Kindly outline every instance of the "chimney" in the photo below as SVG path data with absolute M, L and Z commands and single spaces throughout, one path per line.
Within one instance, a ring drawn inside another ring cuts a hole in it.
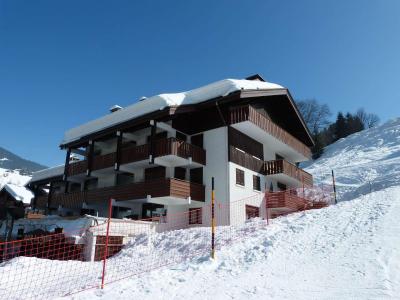
M 122 109 L 122 107 L 118 105 L 114 105 L 109 109 L 111 113 L 113 113 Z

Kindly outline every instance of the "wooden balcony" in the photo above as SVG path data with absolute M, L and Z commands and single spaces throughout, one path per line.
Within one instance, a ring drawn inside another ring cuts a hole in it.
M 145 199 L 149 194 L 152 198 L 165 197 L 170 197 L 186 199 L 190 196 L 192 200 L 205 202 L 205 188 L 203 185 L 173 178 L 162 178 L 149 181 L 133 183 L 117 186 L 113 186 L 77 192 L 54 194 L 51 197 L 51 207 L 57 207 L 60 205 L 67 208 L 81 208 L 83 201 L 88 204 L 105 203 L 108 199 L 112 198 L 118 201 L 141 199 Z M 40 204 L 47 203 L 43 201 L 40 201 Z
M 311 151 L 309 147 L 304 144 L 292 135 L 280 127 L 268 118 L 262 114 L 258 112 L 253 108 L 248 105 L 244 106 L 236 107 L 232 108 L 230 112 L 230 124 L 234 124 L 248 121 L 254 124 L 272 136 L 290 147 L 307 158 L 311 159 Z
M 285 160 L 274 160 L 270 161 L 264 161 L 264 174 L 267 175 L 284 174 L 292 178 L 293 178 L 307 186 L 313 186 L 313 176 L 307 172 L 299 168 L 295 165 Z
M 159 139 L 155 141 L 154 150 L 154 157 L 160 157 L 170 155 L 178 156 L 187 159 L 191 157 L 193 162 L 195 162 L 204 165 L 206 164 L 206 150 L 175 138 Z M 143 145 L 126 148 L 121 149 L 121 164 L 125 164 L 145 160 L 149 158 L 150 150 L 150 144 Z M 113 167 L 116 161 L 116 152 L 93 157 L 92 170 L 98 170 Z M 72 176 L 85 173 L 88 167 L 88 162 L 86 160 L 70 163 L 68 172 L 69 176 Z
M 307 172 L 299 168 L 295 165 L 284 160 L 265 161 L 258 159 L 251 155 L 245 152 L 239 150 L 234 147 L 230 146 L 229 160 L 232 162 L 251 170 L 258 173 L 266 175 L 270 175 L 283 174 L 288 176 L 307 186 L 313 186 L 313 176 Z
M 295 211 L 304 209 L 304 210 L 309 208 L 310 202 L 305 199 L 300 197 L 292 190 L 286 190 L 288 191 L 272 192 L 266 192 L 266 205 L 268 209 L 282 209 L 291 211 Z

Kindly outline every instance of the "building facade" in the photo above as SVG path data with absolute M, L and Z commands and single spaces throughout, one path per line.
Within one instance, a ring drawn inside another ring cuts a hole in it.
M 215 198 L 220 203 L 225 203 L 226 207 L 242 199 L 249 199 L 249 204 L 242 200 L 243 208 L 235 208 L 235 212 L 227 210 L 225 217 L 219 219 L 219 224 L 227 225 L 244 221 L 250 215 L 263 215 L 262 197 L 251 197 L 266 192 L 313 185 L 313 179 L 311 175 L 298 167 L 298 163 L 310 159 L 313 140 L 288 90 L 281 86 L 264 81 L 259 75 L 242 80 L 225 79 L 184 93 L 164 94 L 142 99 L 136 103 L 125 108 L 114 106 L 108 115 L 67 131 L 60 146 L 66 153 L 65 165 L 36 172 L 28 186 L 36 193 L 31 206 L 46 210 L 49 214 L 76 215 L 88 214 L 102 216 L 108 216 L 108 200 L 112 198 L 112 214 L 114 218 L 149 219 L 167 223 L 177 216 L 186 216 L 186 221 L 180 220 L 181 224 L 193 225 L 206 224 L 211 196 L 211 179 L 215 178 Z M 275 207 L 276 211 L 288 209 L 283 202 L 282 207 Z

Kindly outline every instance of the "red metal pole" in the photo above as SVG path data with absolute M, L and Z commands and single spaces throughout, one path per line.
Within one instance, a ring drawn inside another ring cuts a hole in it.
M 107 226 L 106 233 L 106 237 L 104 254 L 103 263 L 102 276 L 101 289 L 105 288 L 104 287 L 105 275 L 106 266 L 106 262 L 108 254 L 108 250 L 109 234 L 109 229 L 111 220 L 112 210 L 112 200 L 110 197 L 109 202 L 109 208 Z

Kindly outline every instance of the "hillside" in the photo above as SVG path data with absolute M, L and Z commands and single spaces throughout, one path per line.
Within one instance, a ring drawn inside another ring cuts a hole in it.
M 317 182 L 322 182 L 331 183 L 331 177 L 330 170 L 333 169 L 335 173 L 337 188 L 339 195 L 339 200 L 348 200 L 373 191 L 379 191 L 392 186 L 400 186 L 400 117 L 379 126 L 353 134 L 328 146 L 321 158 L 305 166 L 306 170 L 314 175 Z
M 13 170 L 18 170 L 22 174 L 28 175 L 32 173 L 33 172 L 41 170 L 46 168 L 46 166 L 41 165 L 32 161 L 24 159 L 17 155 L 1 147 L 0 148 L 0 168 L 4 169 Z

